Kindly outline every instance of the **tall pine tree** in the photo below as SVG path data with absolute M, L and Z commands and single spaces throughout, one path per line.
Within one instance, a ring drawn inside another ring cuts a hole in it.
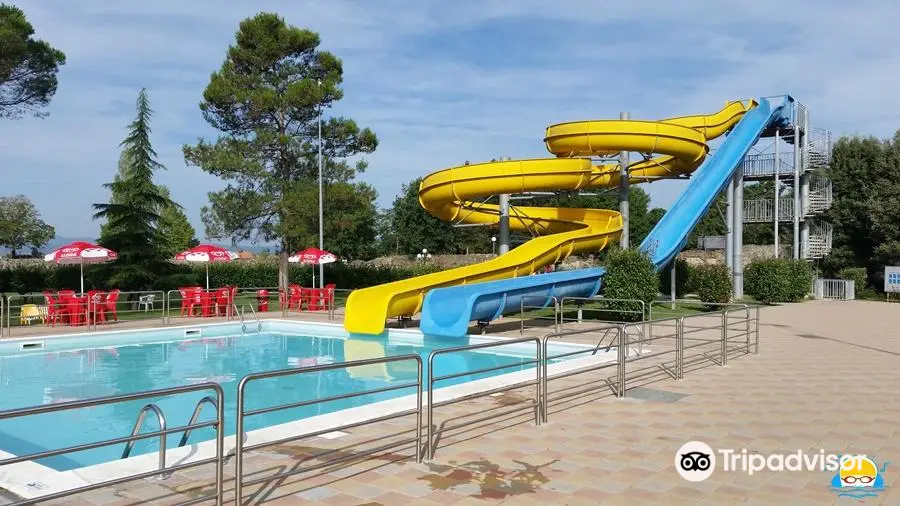
M 146 89 L 141 89 L 137 101 L 137 117 L 129 126 L 129 133 L 122 143 L 123 152 L 120 162 L 122 166 L 114 181 L 103 185 L 113 193 L 110 202 L 93 204 L 96 211 L 94 218 L 105 218 L 107 223 L 100 241 L 102 245 L 118 252 L 119 256 L 109 283 L 124 289 L 137 289 L 151 286 L 157 277 L 164 274 L 168 265 L 158 227 L 162 210 L 168 206 L 174 205 L 164 192 L 152 182 L 155 171 L 164 168 L 158 161 L 150 140 L 150 121 L 152 114 Z

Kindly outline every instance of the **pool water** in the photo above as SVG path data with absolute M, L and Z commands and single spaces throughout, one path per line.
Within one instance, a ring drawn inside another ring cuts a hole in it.
M 83 339 L 76 349 L 49 349 L 0 353 L 0 410 L 114 395 L 211 381 L 221 384 L 225 393 L 226 435 L 234 434 L 237 386 L 243 375 L 256 372 L 414 353 L 423 358 L 423 378 L 427 378 L 427 357 L 432 350 L 483 342 L 483 338 L 433 339 L 416 333 L 362 338 L 342 336 L 317 337 L 269 331 L 258 334 L 160 340 L 111 345 L 108 338 L 94 347 Z M 214 392 L 198 392 L 4 420 L 0 420 L 0 449 L 20 455 L 129 435 L 141 406 L 154 401 L 163 409 L 169 428 L 186 425 L 198 400 Z M 256 381 L 247 386 L 246 410 L 417 381 L 415 360 L 340 369 Z M 513 367 L 492 372 L 470 375 L 439 382 L 436 388 L 534 367 L 523 363 L 534 359 L 534 347 L 522 344 L 440 356 L 435 359 L 435 376 L 505 365 Z M 414 393 L 414 387 L 302 407 L 245 418 L 247 431 Z M 40 460 L 36 462 L 60 471 L 120 459 L 123 446 L 117 445 Z M 131 455 L 153 452 L 158 449 L 158 438 L 137 441 Z M 189 443 L 214 439 L 212 428 L 194 430 Z M 143 432 L 159 429 L 154 415 L 146 419 Z M 214 409 L 206 405 L 199 421 L 214 420 Z M 168 435 L 167 447 L 175 448 L 180 440 L 181 433 Z

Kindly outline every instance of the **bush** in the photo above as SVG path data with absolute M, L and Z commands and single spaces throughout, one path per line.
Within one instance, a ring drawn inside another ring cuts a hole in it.
M 621 250 L 617 248 L 609 251 L 605 264 L 607 272 L 603 278 L 602 292 L 606 298 L 617 299 L 637 299 L 649 304 L 658 295 L 659 281 L 659 275 L 652 261 L 647 253 L 636 249 Z M 611 302 L 610 309 L 634 310 L 634 304 L 623 302 L 619 303 Z
M 867 272 L 865 267 L 854 267 L 852 268 L 845 268 L 839 271 L 839 278 L 845 280 L 850 280 L 854 281 L 854 287 L 856 292 L 861 293 L 867 286 Z
M 804 299 L 810 291 L 813 278 L 812 268 L 804 260 L 768 259 L 751 263 L 745 270 L 745 291 L 759 301 L 768 304 L 779 302 L 796 302 Z
M 689 291 L 689 284 L 693 269 L 684 259 L 677 259 L 675 264 L 676 266 L 676 296 L 682 299 Z M 660 281 L 659 292 L 666 295 L 671 294 L 671 287 L 670 289 L 671 279 L 670 265 L 659 271 L 659 279 Z
M 729 303 L 733 291 L 732 276 L 727 267 L 723 265 L 704 265 L 693 268 L 690 274 L 689 283 L 689 290 L 698 295 L 701 301 L 716 303 Z

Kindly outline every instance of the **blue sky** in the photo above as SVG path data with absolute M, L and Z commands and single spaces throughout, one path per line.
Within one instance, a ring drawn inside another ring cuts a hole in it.
M 520 158 L 548 156 L 540 139 L 547 124 L 578 119 L 615 117 L 628 110 L 635 119 L 713 112 L 728 100 L 790 92 L 810 108 L 813 125 L 843 133 L 891 134 L 900 124 L 899 82 L 900 4 L 881 1 L 836 2 L 828 0 L 784 2 L 779 1 L 609 2 L 524 0 L 510 1 L 266 1 L 244 2 L 186 1 L 14 0 L 34 25 L 39 36 L 66 52 L 68 60 L 46 120 L 0 121 L 0 170 L 4 195 L 23 193 L 32 198 L 44 216 L 64 236 L 95 236 L 100 225 L 90 219 L 91 204 L 109 198 L 101 185 L 112 178 L 127 123 L 133 118 L 135 97 L 140 87 L 148 87 L 155 110 L 153 143 L 168 170 L 158 174 L 203 236 L 198 209 L 207 202 L 206 192 L 222 187 L 219 180 L 183 163 L 181 145 L 215 135 L 201 118 L 198 105 L 210 73 L 220 66 L 240 20 L 263 10 L 278 12 L 292 24 L 320 32 L 323 47 L 344 59 L 345 98 L 333 112 L 349 116 L 378 133 L 380 145 L 362 179 L 377 187 L 380 206 L 388 206 L 403 182 L 449 166 L 501 156 Z M 674 201 L 684 182 L 662 182 L 648 186 L 654 205 L 664 207 Z

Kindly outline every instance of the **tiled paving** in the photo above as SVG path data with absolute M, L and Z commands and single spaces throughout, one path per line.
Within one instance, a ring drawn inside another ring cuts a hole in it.
M 245 504 L 393 505 L 398 504 L 514 505 L 519 504 L 595 505 L 676 504 L 807 505 L 860 503 L 830 490 L 831 473 L 816 471 L 740 473 L 716 470 L 708 480 L 689 483 L 674 470 L 675 452 L 685 441 L 700 440 L 712 446 L 765 454 L 797 452 L 866 453 L 880 462 L 893 461 L 884 474 L 886 488 L 861 504 L 900 504 L 900 389 L 900 305 L 858 301 L 824 302 L 765 308 L 760 329 L 760 355 L 731 358 L 725 368 L 704 360 L 702 368 L 686 368 L 684 379 L 677 382 L 661 374 L 647 381 L 628 383 L 633 390 L 623 399 L 613 398 L 603 379 L 615 375 L 615 368 L 574 376 L 551 384 L 551 393 L 572 385 L 597 386 L 593 392 L 550 405 L 549 423 L 536 428 L 530 407 L 465 428 L 458 424 L 495 412 L 510 411 L 534 389 L 512 392 L 436 409 L 435 421 L 441 428 L 434 460 L 417 465 L 411 445 L 399 445 L 360 462 L 363 451 L 411 436 L 413 418 L 348 431 L 348 436 L 330 440 L 315 438 L 247 454 L 244 481 L 334 460 L 326 468 L 245 488 Z M 193 472 L 190 478 L 178 475 L 163 481 L 145 481 L 64 500 L 57 504 L 172 504 L 208 493 L 211 474 Z M 232 478 L 233 462 L 228 461 L 227 478 Z M 518 327 L 507 335 L 518 336 Z

